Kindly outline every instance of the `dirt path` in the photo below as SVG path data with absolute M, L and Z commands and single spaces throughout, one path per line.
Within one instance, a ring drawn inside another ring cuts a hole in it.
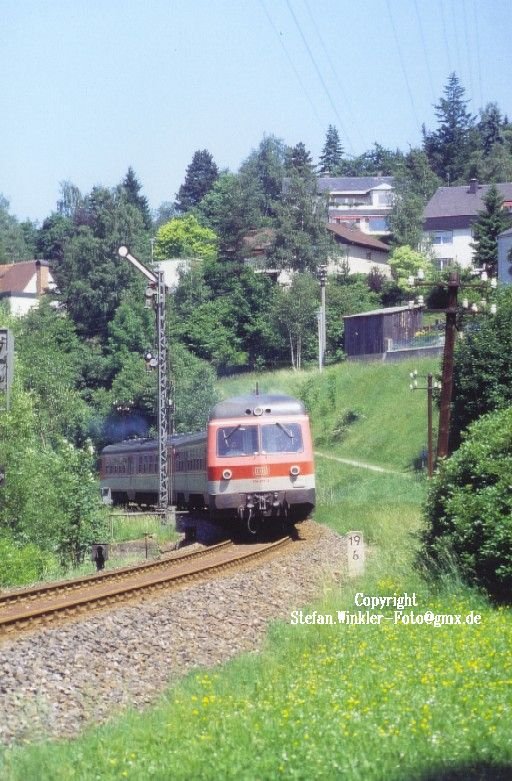
M 406 473 L 374 465 L 359 461 L 337 457 L 323 453 L 318 451 L 314 451 L 314 455 L 316 456 L 348 465 L 377 472 L 400 475 L 404 475 Z

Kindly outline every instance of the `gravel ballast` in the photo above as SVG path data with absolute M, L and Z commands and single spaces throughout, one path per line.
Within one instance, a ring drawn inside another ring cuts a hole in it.
M 44 737 L 69 737 L 78 734 L 86 725 L 102 722 L 124 707 L 133 706 L 139 709 L 154 701 L 170 682 L 174 682 L 195 667 L 213 666 L 241 653 L 260 649 L 269 622 L 278 619 L 289 621 L 291 611 L 319 597 L 322 583 L 346 570 L 346 539 L 325 527 L 319 527 L 314 540 L 291 545 L 283 555 L 250 570 L 189 587 L 175 593 L 113 609 L 2 642 L 0 646 L 0 743 L 5 744 L 38 740 Z

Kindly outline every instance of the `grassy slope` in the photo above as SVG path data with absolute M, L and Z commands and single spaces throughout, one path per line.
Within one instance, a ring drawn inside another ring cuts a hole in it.
M 481 612 L 480 626 L 301 626 L 275 625 L 263 655 L 243 657 L 212 672 L 198 672 L 170 691 L 160 706 L 143 715 L 128 714 L 116 724 L 91 731 L 82 740 L 8 752 L 3 772 L 7 779 L 166 779 L 345 779 L 352 781 L 470 778 L 510 778 L 512 740 L 506 714 L 510 707 L 512 621 L 509 610 L 494 610 L 480 597 L 452 581 L 435 589 L 422 582 L 412 565 L 424 483 L 412 474 L 381 474 L 318 457 L 318 519 L 342 531 L 361 528 L 374 547 L 366 576 L 354 584 L 327 584 L 319 609 L 327 613 L 343 609 L 354 611 L 354 593 L 359 590 L 369 594 L 417 593 L 420 612 L 455 613 Z M 378 463 L 398 470 L 407 466 L 423 443 L 425 395 L 407 391 L 409 366 L 344 366 L 327 369 L 323 376 L 283 373 L 260 379 L 261 390 L 277 390 L 309 396 L 316 436 L 324 437 L 341 410 L 355 407 L 365 416 L 349 427 L 342 442 L 321 445 L 328 453 Z M 223 383 L 225 396 L 251 389 L 255 378 L 245 377 Z M 489 764 L 507 766 L 502 775 Z M 443 775 L 456 768 L 462 775 Z
M 327 368 L 321 375 L 316 370 L 305 373 L 282 371 L 269 375 L 247 375 L 223 381 L 221 391 L 226 397 L 254 389 L 257 381 L 261 392 L 284 392 L 301 397 L 312 414 L 313 428 L 317 449 L 341 457 L 349 458 L 398 469 L 407 469 L 426 443 L 426 420 L 427 406 L 426 391 L 410 392 L 410 371 L 418 370 L 419 385 L 425 385 L 423 379 L 429 371 L 437 372 L 440 361 L 424 359 L 393 364 L 378 362 L 368 364 L 348 362 Z M 336 436 L 346 412 L 353 412 L 359 418 Z

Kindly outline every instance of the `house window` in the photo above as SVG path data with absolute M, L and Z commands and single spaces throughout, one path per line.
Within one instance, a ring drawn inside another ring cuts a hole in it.
M 432 244 L 453 244 L 453 231 L 437 231 L 431 234 Z
M 389 230 L 388 222 L 385 217 L 369 217 L 369 227 L 370 231 L 377 232 L 385 232 Z
M 434 265 L 441 271 L 453 265 L 454 263 L 454 259 L 452 258 L 434 258 Z
M 375 193 L 377 197 L 376 200 L 377 204 L 384 206 L 391 206 L 391 193 L 388 191 L 378 191 Z
M 372 256 L 372 252 L 370 251 L 366 251 L 366 258 L 367 260 L 371 260 Z

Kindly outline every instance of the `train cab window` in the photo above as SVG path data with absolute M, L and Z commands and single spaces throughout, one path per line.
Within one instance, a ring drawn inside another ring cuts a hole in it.
M 299 424 L 295 423 L 285 423 L 277 422 L 275 423 L 262 426 L 262 451 L 265 453 L 294 453 L 303 451 L 303 445 L 301 428 Z
M 240 425 L 219 428 L 217 434 L 217 452 L 220 457 L 237 456 L 248 456 L 258 452 L 258 429 L 256 425 L 245 426 Z

